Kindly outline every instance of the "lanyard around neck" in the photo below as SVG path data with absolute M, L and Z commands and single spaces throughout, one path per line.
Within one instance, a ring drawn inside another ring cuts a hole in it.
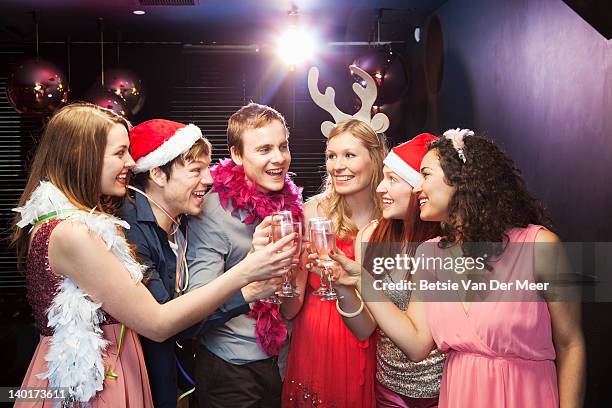
M 177 241 L 181 238 L 175 240 L 181 251 L 177 255 L 177 266 L 175 284 L 175 290 L 177 297 L 183 294 L 187 288 L 189 281 L 189 275 L 186 257 L 187 245 L 187 229 L 185 232 L 184 244 Z M 169 213 L 162 205 L 157 202 L 148 194 L 133 186 L 129 185 L 126 187 L 143 195 L 164 214 L 171 220 L 174 225 L 174 230 L 168 235 L 174 235 L 177 239 L 181 234 L 176 234 L 181 224 L 173 217 Z

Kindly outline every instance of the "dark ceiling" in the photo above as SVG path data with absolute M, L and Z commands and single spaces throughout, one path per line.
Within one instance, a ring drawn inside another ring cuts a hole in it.
M 276 32 L 281 30 L 289 24 L 288 12 L 294 5 L 299 11 L 300 24 L 314 28 L 323 41 L 367 41 L 372 38 L 378 9 L 383 9 L 380 31 L 380 39 L 385 41 L 404 40 L 426 17 L 447 0 L 284 0 L 0 0 L 0 40 L 10 42 L 33 41 L 33 24 L 31 12 L 36 10 L 40 19 L 39 31 L 41 41 L 65 41 L 68 36 L 74 41 L 97 41 L 99 37 L 96 20 L 100 17 L 104 19 L 105 40 L 114 41 L 119 31 L 123 42 L 136 42 L 161 41 L 186 43 L 249 44 L 269 44 Z M 146 15 L 133 15 L 133 10 L 144 10 Z M 175 5 L 142 5 L 151 3 Z

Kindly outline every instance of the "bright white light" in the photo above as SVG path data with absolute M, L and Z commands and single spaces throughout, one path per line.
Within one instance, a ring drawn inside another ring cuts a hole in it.
M 145 11 L 141 10 L 135 10 L 134 9 L 133 14 L 138 15 L 144 15 L 145 13 Z
M 283 34 L 279 40 L 278 47 L 278 55 L 283 61 L 289 65 L 294 66 L 303 62 L 313 56 L 315 48 L 315 44 L 313 38 L 305 31 L 296 27 L 291 27 L 288 31 Z

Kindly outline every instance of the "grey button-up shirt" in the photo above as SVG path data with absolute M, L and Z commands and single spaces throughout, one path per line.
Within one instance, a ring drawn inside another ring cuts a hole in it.
M 199 216 L 189 218 L 188 245 L 187 258 L 190 276 L 188 291 L 203 286 L 234 266 L 246 257 L 251 247 L 251 243 L 256 224 L 245 224 L 240 218 L 232 216 L 230 203 L 226 212 L 221 205 L 218 193 L 209 191 L 205 199 L 203 213 Z M 255 319 L 250 318 L 246 315 L 240 315 L 229 320 L 225 324 L 207 332 L 200 339 L 210 352 L 232 364 L 244 364 L 269 358 L 256 343 L 255 330 Z

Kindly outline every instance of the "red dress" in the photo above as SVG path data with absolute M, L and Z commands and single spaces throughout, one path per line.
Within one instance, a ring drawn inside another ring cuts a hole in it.
M 374 393 L 376 362 L 374 335 L 364 341 L 359 341 L 346 326 L 338 312 L 334 301 L 323 301 L 311 293 L 320 287 L 320 279 L 318 275 L 309 273 L 304 303 L 301 311 L 293 321 L 292 337 L 283 389 L 282 407 L 352 407 L 375 407 L 375 397 Z M 336 239 L 337 246 L 350 258 L 354 259 L 353 240 L 347 241 Z

